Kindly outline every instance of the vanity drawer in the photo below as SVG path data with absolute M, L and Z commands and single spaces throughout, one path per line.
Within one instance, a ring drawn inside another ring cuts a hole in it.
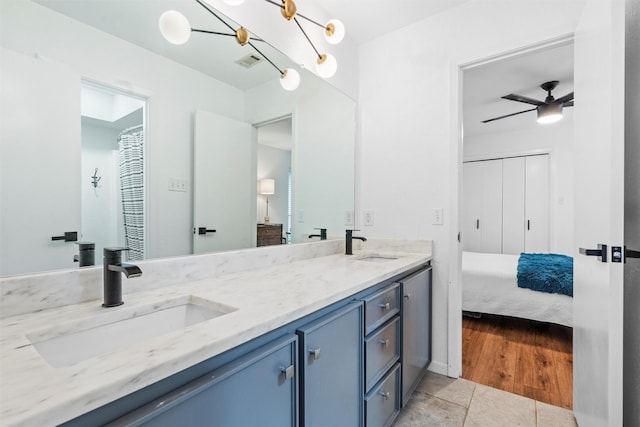
M 400 349 L 399 342 L 399 328 L 400 324 L 398 315 L 388 323 L 388 324 L 372 334 L 365 339 L 365 385 L 366 391 L 370 390 L 394 363 L 399 360 Z
M 399 383 L 400 385 L 400 363 L 396 363 L 395 367 L 384 378 L 365 398 L 366 427 L 386 427 L 391 425 L 399 412 L 400 406 Z
M 369 334 L 399 312 L 400 302 L 400 287 L 399 283 L 395 283 L 381 291 L 365 298 L 365 335 Z

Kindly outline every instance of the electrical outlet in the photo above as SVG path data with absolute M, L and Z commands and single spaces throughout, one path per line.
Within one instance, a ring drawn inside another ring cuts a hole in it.
M 297 210 L 297 219 L 298 223 L 304 223 L 304 210 Z
M 434 208 L 433 211 L 433 219 L 432 224 L 435 225 L 443 225 L 443 208 Z
M 344 221 L 346 226 L 353 226 L 353 211 L 349 210 L 345 211 L 345 221 Z
M 188 186 L 187 179 L 183 179 L 172 177 L 169 178 L 169 183 L 168 187 L 169 191 L 182 192 L 187 192 L 188 190 Z
M 364 226 L 373 226 L 374 224 L 374 215 L 372 210 L 367 210 L 363 212 L 364 221 Z

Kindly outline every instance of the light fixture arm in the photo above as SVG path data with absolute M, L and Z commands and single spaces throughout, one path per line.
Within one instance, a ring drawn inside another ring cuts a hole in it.
M 195 0 L 195 1 L 208 11 L 211 14 L 215 17 L 232 31 L 235 33 L 235 29 L 231 26 L 219 16 L 209 7 L 200 0 Z
M 264 54 L 254 45 L 251 42 L 247 43 L 259 54 L 266 60 L 275 68 L 279 71 L 281 75 L 285 72 L 278 67 Z
M 302 27 L 297 19 L 298 18 L 293 18 L 293 19 L 300 29 L 305 37 L 316 53 L 319 59 L 320 58 L 321 59 L 322 58 L 322 54 L 319 53 L 315 46 L 310 39 L 305 31 Z
M 306 16 L 301 14 L 298 12 L 296 12 L 296 16 L 298 16 L 322 28 L 326 30 L 327 28 L 326 26 Z M 280 8 L 284 8 L 283 2 L 279 3 L 275 1 L 271 0 L 265 0 L 265 1 L 274 5 Z

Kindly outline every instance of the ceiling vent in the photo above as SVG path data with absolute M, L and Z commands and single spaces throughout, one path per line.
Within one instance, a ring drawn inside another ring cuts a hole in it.
M 262 58 L 254 54 L 250 54 L 234 62 L 236 63 L 247 69 L 252 67 L 261 62 L 262 62 Z

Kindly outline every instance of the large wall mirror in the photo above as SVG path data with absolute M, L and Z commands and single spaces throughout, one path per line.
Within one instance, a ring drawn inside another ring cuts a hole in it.
M 327 228 L 329 237 L 341 237 L 345 228 L 353 225 L 354 176 L 355 102 L 322 79 L 300 68 L 264 41 L 253 41 L 275 67 L 248 46 L 239 46 L 232 37 L 193 32 L 186 45 L 169 44 L 158 30 L 158 19 L 165 10 L 178 10 L 189 19 L 191 27 L 217 32 L 230 31 L 196 1 L 190 0 L 85 0 L 3 0 L 0 4 L 0 59 L 1 63 L 0 122 L 0 276 L 78 267 L 79 242 L 95 243 L 95 264 L 101 264 L 103 246 L 135 246 L 137 260 L 256 247 L 258 223 L 265 223 L 267 198 L 270 224 L 282 224 L 282 243 L 310 242 L 308 235 L 318 234 L 316 228 Z M 302 80 L 296 92 L 282 89 L 277 68 L 298 68 Z M 261 195 L 259 183 L 273 179 L 274 190 Z M 122 148 L 124 140 L 131 139 L 134 149 Z M 123 162 L 122 150 L 134 153 Z M 233 28 L 240 25 L 221 15 Z M 200 235 L 199 228 L 217 231 Z

